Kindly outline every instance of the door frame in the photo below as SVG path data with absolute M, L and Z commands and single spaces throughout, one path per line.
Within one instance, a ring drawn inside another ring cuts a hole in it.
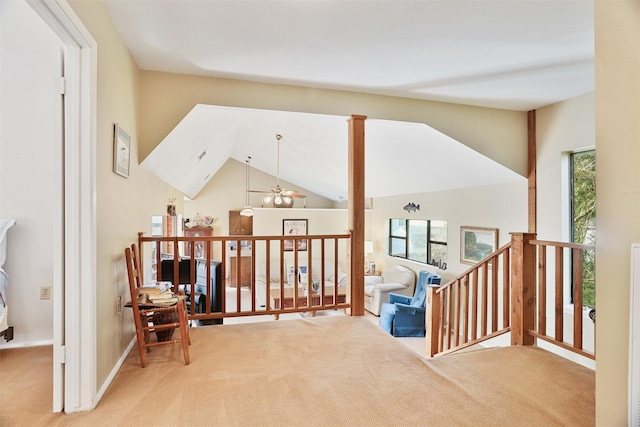
M 64 105 L 64 166 L 60 175 L 63 179 L 61 199 L 62 215 L 60 222 L 62 244 L 55 248 L 54 260 L 60 264 L 55 267 L 61 269 L 62 285 L 54 287 L 54 320 L 54 380 L 56 372 L 61 373 L 62 381 L 54 381 L 54 411 L 58 412 L 63 409 L 66 413 L 90 410 L 96 406 L 96 282 L 96 158 L 97 66 L 97 44 L 66 0 L 25 0 L 62 41 L 64 45 L 65 90 Z

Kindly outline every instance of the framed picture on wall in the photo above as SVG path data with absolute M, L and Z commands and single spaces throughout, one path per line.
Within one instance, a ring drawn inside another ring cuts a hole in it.
M 479 227 L 461 226 L 460 261 L 466 264 L 475 264 L 489 255 L 497 249 L 498 241 L 498 229 L 494 228 Z
M 114 173 L 115 173 L 128 179 L 130 172 L 130 162 L 131 142 L 131 138 L 125 130 L 120 127 L 118 123 L 114 123 L 114 144 L 113 163 Z
M 306 219 L 283 219 L 283 236 L 295 236 L 306 235 L 308 234 L 308 230 L 307 226 L 308 222 Z M 284 251 L 294 251 L 294 241 L 298 242 L 297 243 L 297 251 L 306 251 L 307 249 L 308 240 L 304 239 L 297 240 L 284 240 Z

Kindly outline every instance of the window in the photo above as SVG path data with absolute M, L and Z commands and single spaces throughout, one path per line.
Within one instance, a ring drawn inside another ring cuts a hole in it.
M 581 244 L 596 245 L 596 231 L 595 227 L 596 215 L 596 159 L 595 150 L 590 150 L 570 154 L 570 178 L 571 190 L 570 194 L 571 226 L 571 236 L 572 242 Z M 595 307 L 595 250 L 584 252 L 583 267 L 583 305 Z
M 390 219 L 389 224 L 389 255 L 423 263 L 440 266 L 447 261 L 447 222 L 436 220 L 422 220 Z

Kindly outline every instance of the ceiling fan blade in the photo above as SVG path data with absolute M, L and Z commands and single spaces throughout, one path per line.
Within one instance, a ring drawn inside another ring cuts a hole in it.
M 268 194 L 272 192 L 271 190 L 246 190 L 247 192 L 256 193 Z
M 289 197 L 300 198 L 304 198 L 307 196 L 302 194 L 301 194 L 294 190 L 286 190 L 288 191 L 283 191 L 282 194 Z

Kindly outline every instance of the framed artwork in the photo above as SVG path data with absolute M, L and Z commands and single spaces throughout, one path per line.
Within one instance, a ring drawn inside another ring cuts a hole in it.
M 470 264 L 475 264 L 489 255 L 497 249 L 498 241 L 498 229 L 493 228 L 461 226 L 460 258 L 461 263 Z
M 307 223 L 308 223 L 306 219 L 283 219 L 283 236 L 308 235 Z M 306 251 L 307 249 L 308 240 L 300 239 L 302 240 L 297 240 L 297 247 L 298 251 Z M 284 251 L 294 251 L 294 240 L 284 240 Z
M 120 127 L 118 123 L 114 123 L 114 144 L 113 163 L 114 173 L 115 173 L 128 179 L 130 172 L 130 160 L 131 138 L 125 130 Z

